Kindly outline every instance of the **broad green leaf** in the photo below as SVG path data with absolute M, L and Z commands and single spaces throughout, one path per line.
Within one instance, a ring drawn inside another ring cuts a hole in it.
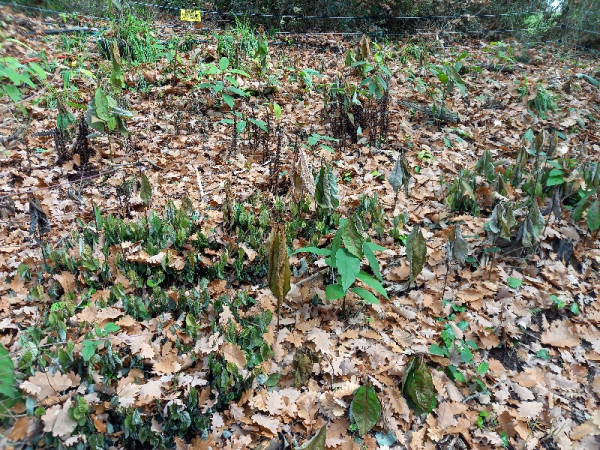
M 104 327 L 104 331 L 108 333 L 115 332 L 119 330 L 121 328 L 113 322 L 108 322 Z
M 337 251 L 341 248 L 342 240 L 342 236 L 343 230 L 346 225 L 347 220 L 345 218 L 341 218 L 338 230 L 337 230 L 331 245 L 331 255 L 326 259 L 326 263 L 331 267 L 336 267 L 336 256 Z
M 238 134 L 239 134 L 243 133 L 246 127 L 247 123 L 246 121 L 238 121 L 236 124 L 236 130 Z
M 332 301 L 332 300 L 336 300 L 342 298 L 346 295 L 346 291 L 342 288 L 341 284 L 337 283 L 335 284 L 331 284 L 326 286 L 326 299 Z
M 362 225 L 358 219 L 352 217 L 347 220 L 342 232 L 342 240 L 346 249 L 360 260 L 364 257 L 363 248 L 365 237 L 362 229 Z
M 248 96 L 248 93 L 244 91 L 241 89 L 231 86 L 226 89 L 230 92 L 238 95 L 244 97 Z
M 437 407 L 437 401 L 435 395 L 435 390 L 430 369 L 424 361 L 422 357 L 412 356 L 409 361 L 403 378 L 402 391 L 409 405 L 420 414 L 427 414 Z
M 360 270 L 361 261 L 343 248 L 339 248 L 335 254 L 336 262 L 336 267 L 341 277 L 341 285 L 343 290 L 346 292 L 356 279 Z
M 563 184 L 565 180 L 564 179 L 562 176 L 550 176 L 547 180 L 546 182 L 547 186 L 553 186 Z
M 427 250 L 426 242 L 419 226 L 415 225 L 406 240 L 406 250 L 410 265 L 410 285 L 413 286 L 416 278 L 421 272 L 424 266 L 426 258 Z
M 587 216 L 586 220 L 588 227 L 590 231 L 596 231 L 600 226 L 600 200 L 596 199 L 590 206 L 587 212 Z
M 480 375 L 485 375 L 488 371 L 490 366 L 488 362 L 484 361 L 483 361 L 478 365 L 477 369 L 477 373 Z
M 232 109 L 234 108 L 234 98 L 231 96 L 227 94 L 222 94 L 222 98 L 225 103 Z
M 372 242 L 363 242 L 363 250 L 364 254 L 368 261 L 371 269 L 378 279 L 382 280 L 383 279 L 380 273 L 380 269 L 378 260 L 374 252 L 375 251 L 383 251 L 387 249 L 378 245 Z
M 450 378 L 457 381 L 464 383 L 466 383 L 466 379 L 464 375 L 457 367 L 453 365 L 449 365 L 446 371 Z
M 435 345 L 431 345 L 429 349 L 430 353 L 434 354 L 435 355 L 445 357 L 443 356 L 448 356 L 447 354 L 447 350 L 444 348 L 440 346 L 433 344 Z
M 226 71 L 229 66 L 229 59 L 226 57 L 222 57 L 219 61 L 219 69 L 222 71 Z
M 326 434 L 327 426 L 325 423 L 321 428 L 317 434 L 308 441 L 301 446 L 296 448 L 296 450 L 324 450 L 326 442 Z
M 13 85 L 9 84 L 8 84 L 4 86 L 3 85 L 3 89 L 13 102 L 17 102 L 19 101 L 21 97 L 21 93 L 17 87 Z
M 249 121 L 257 126 L 262 130 L 265 132 L 268 132 L 267 123 L 261 120 L 254 119 L 252 118 L 248 118 Z
M 318 206 L 328 210 L 335 210 L 339 205 L 337 181 L 330 166 L 326 164 L 321 167 L 321 169 L 315 181 L 315 200 Z
M 372 386 L 368 385 L 359 387 L 356 391 L 350 407 L 350 413 L 351 419 L 356 423 L 359 435 L 363 436 L 371 430 L 377 423 L 381 415 L 381 406 L 377 394 Z
M 147 206 L 149 205 L 153 195 L 151 186 L 149 180 L 145 174 L 141 174 L 141 187 L 140 196 L 145 205 Z
M 387 299 L 389 299 L 388 295 L 385 289 L 381 283 L 376 279 L 369 275 L 364 271 L 360 271 L 357 277 L 358 279 L 366 284 L 374 290 L 382 295 Z
M 107 97 L 103 89 L 99 87 L 95 93 L 94 103 L 96 115 L 102 120 L 106 122 L 111 118 L 108 107 L 108 102 Z
M 279 104 L 274 102 L 272 105 L 273 112 L 275 116 L 278 120 L 281 118 L 282 112 L 281 106 Z
M 517 278 L 509 277 L 508 277 L 507 281 L 509 286 L 513 289 L 517 289 L 521 287 L 523 283 L 523 280 Z
M 305 252 L 312 253 L 316 255 L 323 256 L 327 256 L 331 255 L 331 250 L 326 248 L 319 248 L 310 246 L 308 247 L 304 247 L 300 248 L 293 253 L 295 254 Z
M 4 408 L 9 408 L 15 405 L 15 398 L 19 396 L 19 392 L 16 386 L 16 374 L 13 361 L 7 349 L 0 343 L 0 416 L 3 416 Z
M 83 347 L 81 352 L 82 358 L 83 356 L 84 361 L 89 362 L 91 358 L 95 355 L 97 346 L 99 344 L 95 341 L 84 341 L 83 343 Z
M 367 290 L 363 288 L 359 287 L 353 287 L 351 290 L 368 303 L 373 304 L 378 304 L 380 303 L 376 296 L 374 294 Z

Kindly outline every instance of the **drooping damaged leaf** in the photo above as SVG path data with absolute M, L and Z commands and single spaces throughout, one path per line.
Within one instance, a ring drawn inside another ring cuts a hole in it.
M 149 205 L 153 195 L 151 186 L 148 178 L 145 174 L 141 174 L 141 181 L 140 196 L 145 205 L 147 206 Z
M 297 349 L 293 359 L 293 365 L 292 363 L 295 386 L 298 387 L 307 385 L 311 375 L 313 367 L 313 364 L 318 362 L 319 358 L 318 354 L 308 347 L 301 347 Z
M 296 448 L 296 450 L 325 450 L 327 424 L 324 424 L 315 436 L 301 446 Z
M 437 402 L 435 395 L 435 390 L 430 369 L 423 360 L 422 356 L 414 356 L 409 359 L 403 378 L 401 388 L 403 394 L 407 400 L 408 405 L 420 414 L 428 414 L 436 408 Z
M 268 283 L 271 291 L 278 301 L 278 323 L 279 321 L 279 311 L 285 297 L 290 289 L 290 283 L 291 271 L 287 251 L 285 228 L 283 224 L 274 224 L 269 242 L 268 253 L 268 275 L 267 273 Z
M 586 220 L 588 227 L 590 231 L 597 231 L 600 227 L 600 200 L 596 199 L 590 206 L 587 212 L 587 216 Z
M 459 225 L 455 225 L 448 236 L 447 254 L 448 260 L 455 260 L 463 264 L 468 256 L 468 246 L 461 233 Z
M 350 419 L 356 423 L 359 435 L 362 436 L 369 432 L 377 423 L 381 415 L 381 405 L 374 388 L 370 385 L 366 385 L 358 388 L 355 393 L 350 408 Z
M 364 258 L 363 245 L 365 241 L 365 237 L 362 224 L 359 218 L 352 217 L 348 219 L 343 228 L 342 235 L 342 240 L 346 249 L 353 255 L 361 260 Z
M 315 200 L 318 206 L 328 210 L 335 210 L 339 205 L 339 201 L 337 183 L 335 176 L 331 168 L 328 164 L 324 164 L 321 168 L 315 182 Z
M 412 287 L 416 279 L 421 272 L 424 266 L 426 258 L 427 250 L 426 242 L 419 226 L 415 225 L 406 240 L 406 251 L 410 266 L 410 283 Z
M 388 178 L 389 183 L 393 188 L 396 195 L 398 194 L 399 189 L 403 186 L 405 191 L 405 195 L 408 196 L 408 189 L 411 176 L 410 166 L 404 155 L 400 155 L 396 161 L 393 169 Z
M 33 235 L 38 231 L 40 236 L 46 234 L 50 231 L 50 224 L 48 219 L 37 199 L 32 197 L 29 201 L 30 224 L 29 231 L 30 234 Z

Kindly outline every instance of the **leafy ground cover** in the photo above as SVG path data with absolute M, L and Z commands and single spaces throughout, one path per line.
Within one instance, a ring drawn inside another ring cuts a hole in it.
M 0 36 L 1 141 L 0 206 L 0 407 L 2 447 L 93 448 L 456 448 L 596 448 L 600 443 L 600 306 L 598 299 L 600 258 L 599 63 L 592 55 L 558 47 L 525 48 L 515 41 L 413 40 L 397 42 L 346 41 L 336 36 L 277 41 L 241 22 L 233 30 L 193 39 L 186 30 L 153 27 L 131 16 L 119 23 L 103 23 L 102 35 L 23 35 L 58 24 L 3 9 Z

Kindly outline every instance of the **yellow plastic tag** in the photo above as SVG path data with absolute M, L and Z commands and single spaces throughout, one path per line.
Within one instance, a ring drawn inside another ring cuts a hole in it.
M 189 10 L 181 9 L 180 12 L 180 19 L 183 21 L 189 21 L 200 22 L 201 20 L 201 11 L 197 10 Z

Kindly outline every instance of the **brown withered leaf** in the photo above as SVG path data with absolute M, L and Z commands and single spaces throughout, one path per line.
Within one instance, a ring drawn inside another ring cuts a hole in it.
M 306 154 L 302 149 L 299 149 L 298 154 L 292 173 L 292 178 L 294 189 L 294 199 L 298 201 L 305 195 L 313 196 L 315 192 L 315 184 L 314 177 L 310 168 Z
M 269 287 L 276 298 L 278 302 L 277 315 L 278 322 L 277 326 L 279 327 L 280 309 L 284 299 L 290 288 L 291 271 L 287 251 L 285 228 L 284 224 L 274 224 L 269 242 L 268 251 L 268 273 L 267 275 Z

